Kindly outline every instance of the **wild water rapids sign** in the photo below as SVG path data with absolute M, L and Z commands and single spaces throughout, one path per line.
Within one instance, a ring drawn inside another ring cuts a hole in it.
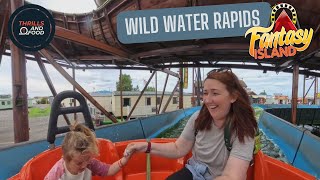
M 184 7 L 180 8 L 171 8 L 147 10 L 127 11 L 119 13 L 117 17 L 117 35 L 120 41 L 125 44 L 138 43 L 185 40 L 192 39 L 223 38 L 226 37 L 242 37 L 248 29 L 254 26 L 258 26 L 267 27 L 269 24 L 269 18 L 271 11 L 270 4 L 263 2 L 258 2 L 256 3 L 251 3 L 231 4 L 207 6 Z

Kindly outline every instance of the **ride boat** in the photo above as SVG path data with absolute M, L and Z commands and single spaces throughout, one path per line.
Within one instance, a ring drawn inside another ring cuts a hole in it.
M 143 153 L 137 153 L 132 156 L 127 165 L 124 166 L 116 175 L 108 177 L 103 177 L 93 176 L 93 180 L 142 180 L 147 179 L 148 175 L 153 180 L 161 180 L 166 179 L 166 177 L 182 168 L 192 154 L 191 152 L 187 155 L 177 159 L 172 159 L 161 157 L 154 155 L 150 155 Z M 265 155 L 260 150 L 254 157 L 254 164 L 250 166 L 247 172 L 247 180 L 271 180 L 278 179 L 303 180 L 314 180 L 316 178 L 288 164 Z M 36 156 L 30 160 L 24 165 L 19 173 L 8 179 L 11 180 L 30 180 L 43 179 L 54 164 L 61 158 L 62 154 L 61 146 L 51 150 L 47 150 Z M 106 163 L 111 164 L 120 159 L 127 145 L 132 142 L 140 142 L 147 141 L 143 139 L 126 141 L 113 143 L 106 139 L 98 139 L 99 143 L 100 155 L 96 158 Z M 175 138 L 156 138 L 151 140 L 151 142 L 159 143 L 174 142 Z
M 49 125 L 47 141 L 52 145 L 52 148 L 37 155 L 31 159 L 21 168 L 20 172 L 9 179 L 10 180 L 34 180 L 43 179 L 56 162 L 62 157 L 62 152 L 61 147 L 54 147 L 54 143 L 57 135 L 68 131 L 68 127 L 57 127 L 58 115 L 80 112 L 84 113 L 85 123 L 89 128 L 94 129 L 93 123 L 90 117 L 87 105 L 83 96 L 77 92 L 69 91 L 65 91 L 57 95 L 53 101 L 52 108 L 49 121 Z M 108 177 L 100 177 L 94 176 L 93 180 L 138 180 L 142 179 L 163 180 L 171 174 L 181 169 L 186 164 L 188 159 L 193 155 L 190 151 L 186 156 L 176 159 L 171 159 L 143 153 L 137 153 L 132 156 L 127 165 L 124 166 L 116 175 Z M 293 180 L 306 180 L 317 179 L 311 175 L 288 164 L 265 155 L 260 151 L 254 155 L 254 162 L 249 168 L 247 172 L 247 180 L 268 180 L 281 179 L 283 178 Z M 108 164 L 111 164 L 121 158 L 127 145 L 132 142 L 145 142 L 145 139 L 131 140 L 116 142 L 114 143 L 109 140 L 101 138 L 98 138 L 99 152 L 101 153 L 96 158 Z M 76 99 L 81 104 L 76 107 L 59 107 L 64 98 L 71 98 L 69 97 Z M 150 140 L 151 142 L 160 143 L 174 142 L 176 138 L 155 138 Z

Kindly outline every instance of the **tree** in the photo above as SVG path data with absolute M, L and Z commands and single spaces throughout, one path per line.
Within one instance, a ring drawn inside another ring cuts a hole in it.
M 42 99 L 41 97 L 40 104 L 48 104 L 48 98 L 44 97 Z
M 133 91 L 140 91 L 138 84 L 134 89 L 133 87 Z
M 155 87 L 148 86 L 145 91 L 155 91 Z
M 130 76 L 131 75 L 123 74 L 122 77 L 122 91 L 132 91 L 133 87 L 132 84 L 132 80 Z M 117 91 L 120 91 L 121 90 L 120 86 L 120 82 L 119 84 L 120 79 L 120 75 L 119 78 L 119 82 L 118 80 L 116 83 L 116 87 Z

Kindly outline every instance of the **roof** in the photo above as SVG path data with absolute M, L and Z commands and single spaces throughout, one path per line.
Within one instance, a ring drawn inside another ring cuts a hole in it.
M 127 44 L 122 44 L 117 37 L 117 16 L 121 11 L 185 7 L 227 4 L 237 3 L 262 2 L 255 0 L 217 0 L 213 1 L 203 0 L 198 0 L 194 1 L 186 0 L 147 1 L 141 0 L 134 1 L 118 0 L 109 0 L 92 13 L 78 14 L 71 14 L 51 11 L 55 20 L 56 28 L 55 37 L 51 43 L 46 49 L 50 55 L 45 58 L 53 59 L 62 66 L 67 67 L 75 67 L 75 69 L 140 69 L 157 70 L 166 72 L 176 76 L 177 74 L 165 68 L 190 67 L 224 67 L 248 69 L 255 69 L 263 71 L 290 72 L 294 71 L 292 67 L 293 63 L 298 63 L 300 67 L 300 74 L 316 76 L 320 77 L 320 23 L 320 1 L 314 0 L 286 0 L 285 2 L 291 4 L 296 10 L 298 16 L 299 24 L 302 29 L 307 28 L 313 28 L 314 32 L 314 37 L 308 49 L 304 52 L 297 55 L 294 59 L 288 58 L 263 59 L 258 61 L 251 57 L 248 52 L 249 42 L 244 36 L 238 37 L 193 40 L 175 41 L 145 43 Z M 0 19 L 7 20 L 10 8 L 7 0 L 0 0 L 0 5 L 4 10 L 0 12 Z M 9 41 L 1 41 L 0 47 L 6 47 L 5 55 L 10 55 L 9 48 Z M 265 0 L 272 5 L 277 4 L 279 1 L 271 0 Z M 33 60 L 37 59 L 31 54 L 27 54 L 27 59 Z M 8 35 L 5 31 L 1 38 L 8 39 Z M 44 63 L 49 62 L 43 58 Z M 184 64 L 180 62 L 189 62 Z
M 267 92 L 266 94 L 265 90 L 258 95 L 267 95 Z
M 103 90 L 105 91 L 101 91 L 91 92 L 90 95 L 94 97 L 105 96 L 112 96 L 112 92 L 110 91 L 109 91 Z
M 123 91 L 122 94 L 124 96 L 139 96 L 141 92 L 142 91 Z M 145 91 L 143 95 L 144 96 L 155 96 L 156 94 L 155 92 L 151 91 Z M 113 94 L 115 96 L 120 96 L 120 91 L 114 91 Z M 192 93 L 183 93 L 183 95 L 188 96 L 192 96 Z M 163 94 L 161 93 L 163 92 L 159 91 L 158 90 L 157 94 L 159 97 Z M 171 92 L 165 92 L 164 94 L 168 96 L 172 95 L 171 94 Z

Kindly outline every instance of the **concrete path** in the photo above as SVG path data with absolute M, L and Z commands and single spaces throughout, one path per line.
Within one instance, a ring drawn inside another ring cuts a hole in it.
M 13 121 L 13 117 L 12 110 L 1 110 L 0 113 L 0 149 L 9 145 L 15 144 L 14 143 L 14 136 Z M 30 141 L 45 139 L 47 136 L 47 132 L 49 119 L 49 115 L 48 117 L 29 118 L 29 133 Z M 64 119 L 63 116 L 59 116 L 58 125 L 58 127 L 62 126 L 66 126 L 67 124 Z M 80 122 L 84 122 L 82 114 L 78 114 L 78 119 Z M 69 114 L 68 117 L 72 123 L 74 118 L 73 114 Z M 50 106 L 48 105 L 37 105 L 37 107 L 44 108 Z

